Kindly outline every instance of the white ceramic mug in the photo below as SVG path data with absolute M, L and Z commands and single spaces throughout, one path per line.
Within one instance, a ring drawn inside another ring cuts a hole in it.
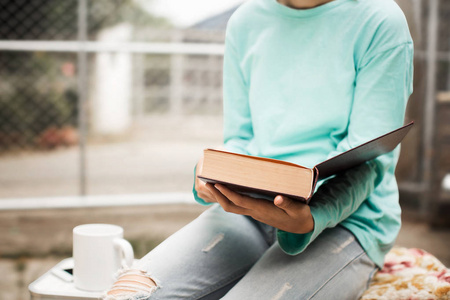
M 110 287 L 114 281 L 114 274 L 124 265 L 130 267 L 134 258 L 134 254 L 131 244 L 123 238 L 123 228 L 117 225 L 103 224 L 87 224 L 78 226 L 73 229 L 74 284 L 76 288 L 89 291 L 103 291 Z

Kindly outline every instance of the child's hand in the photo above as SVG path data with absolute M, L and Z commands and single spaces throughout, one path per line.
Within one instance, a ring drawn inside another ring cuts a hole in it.
M 207 187 L 205 182 L 196 177 L 194 183 L 195 181 L 195 189 L 197 193 L 198 196 L 206 202 L 217 202 L 216 199 Z M 203 167 L 203 156 L 202 156 L 197 164 L 196 173 L 200 175 Z
M 222 185 L 216 184 L 206 184 L 206 187 L 215 198 L 214 202 L 218 202 L 222 206 L 225 211 L 237 214 L 246 215 L 250 216 L 254 219 L 274 227 L 288 232 L 302 234 L 310 232 L 314 229 L 314 221 L 310 211 L 310 207 L 303 203 L 278 195 L 273 202 L 257 199 L 239 194 L 229 189 Z

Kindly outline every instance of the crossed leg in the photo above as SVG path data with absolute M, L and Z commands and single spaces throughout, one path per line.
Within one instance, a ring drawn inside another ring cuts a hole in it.
M 154 299 L 243 299 L 357 299 L 363 292 L 376 268 L 352 234 L 341 226 L 325 230 L 302 254 L 294 256 L 286 255 L 275 241 L 275 232 L 273 228 L 243 216 L 226 213 L 219 206 L 215 206 L 165 241 L 144 257 L 133 271 L 125 272 L 110 291 L 107 299 L 130 299 L 135 300 Z M 137 288 L 128 288 L 126 284 L 131 284 Z
M 218 205 L 214 205 L 196 219 L 167 239 L 144 257 L 134 266 L 132 271 L 125 271 L 107 294 L 104 299 L 148 299 L 150 294 L 157 299 L 217 299 L 224 295 L 238 280 L 244 276 L 253 265 L 275 241 L 275 230 L 271 227 L 260 223 L 248 217 L 227 213 Z

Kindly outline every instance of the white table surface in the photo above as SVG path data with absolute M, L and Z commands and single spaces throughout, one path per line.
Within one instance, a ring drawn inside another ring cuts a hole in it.
M 73 258 L 67 258 L 60 262 L 47 272 L 33 282 L 28 286 L 31 296 L 31 300 L 51 300 L 58 299 L 63 300 L 67 299 L 74 300 L 99 299 L 103 292 L 91 292 L 78 289 L 74 286 L 73 279 L 71 282 L 64 280 L 55 274 L 55 269 L 58 273 L 64 269 L 73 269 Z M 70 274 L 67 273 L 67 278 L 70 279 Z

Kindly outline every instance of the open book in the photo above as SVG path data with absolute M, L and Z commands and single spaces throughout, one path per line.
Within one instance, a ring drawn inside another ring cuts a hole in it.
M 280 160 L 244 155 L 220 150 L 210 149 L 204 149 L 204 158 L 202 172 L 196 176 L 205 182 L 222 184 L 237 192 L 261 198 L 272 199 L 277 195 L 282 195 L 308 203 L 314 192 L 317 181 L 346 170 L 394 150 L 413 126 L 414 121 L 404 126 L 347 151 L 322 162 L 311 168 Z

